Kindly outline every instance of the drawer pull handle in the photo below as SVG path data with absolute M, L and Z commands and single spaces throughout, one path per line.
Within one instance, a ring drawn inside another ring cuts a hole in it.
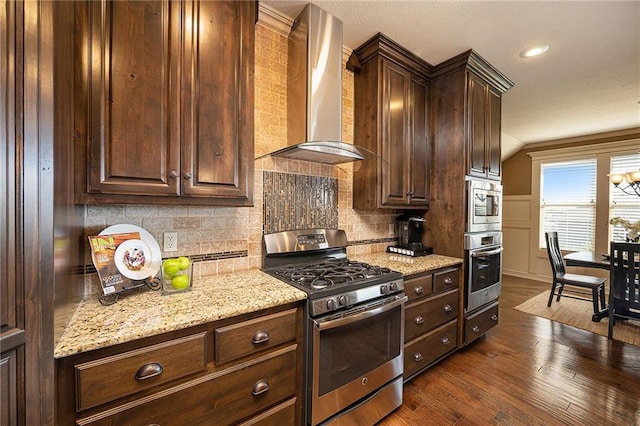
M 497 321 L 498 320 L 498 316 L 496 314 L 492 314 L 491 318 L 493 321 Z
M 445 336 L 446 337 L 443 337 L 441 341 L 443 345 L 448 345 L 450 342 L 449 338 Z
M 451 312 L 453 309 L 451 305 L 450 304 L 446 304 L 443 308 L 444 312 Z
M 419 325 L 424 323 L 424 319 L 422 315 L 418 315 L 415 319 L 415 324 Z
M 423 360 L 423 356 L 422 354 L 418 352 L 419 353 L 415 353 L 413 357 L 415 362 L 421 362 Z
M 139 381 L 145 380 L 159 375 L 163 372 L 163 368 L 161 364 L 156 362 L 152 362 L 154 363 L 149 363 L 144 365 L 139 368 L 135 375 L 135 379 Z
M 451 285 L 453 283 L 453 279 L 451 277 L 447 276 L 448 277 L 445 277 L 443 281 L 445 285 Z
M 258 344 L 268 342 L 270 338 L 270 333 L 266 330 L 260 330 L 253 336 L 252 341 L 253 344 Z
M 423 292 L 424 291 L 422 286 L 418 286 L 414 288 L 416 289 L 414 290 L 416 294 L 422 294 Z
M 253 396 L 257 396 L 264 393 L 268 391 L 270 387 L 268 382 L 266 379 L 262 379 L 255 383 L 251 392 Z
M 471 329 L 474 333 L 478 333 L 480 331 L 480 327 L 477 325 L 473 325 Z

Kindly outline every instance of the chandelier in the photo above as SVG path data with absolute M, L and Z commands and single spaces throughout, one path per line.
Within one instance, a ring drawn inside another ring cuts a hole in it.
M 640 170 L 623 173 L 615 173 L 609 174 L 610 181 L 614 186 L 622 191 L 627 194 L 632 195 L 636 195 L 640 196 Z M 624 182 L 627 186 L 619 186 Z

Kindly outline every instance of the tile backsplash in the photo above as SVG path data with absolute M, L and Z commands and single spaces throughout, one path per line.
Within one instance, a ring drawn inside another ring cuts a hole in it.
M 186 255 L 194 259 L 194 277 L 206 276 L 259 268 L 262 262 L 262 232 L 271 232 L 289 227 L 336 227 L 345 230 L 350 243 L 347 254 L 354 255 L 383 251 L 393 238 L 389 225 L 393 223 L 398 212 L 394 210 L 355 211 L 352 206 L 352 164 L 333 166 L 294 160 L 274 158 L 263 155 L 287 146 L 287 110 L 286 85 L 287 37 L 259 23 L 256 27 L 255 89 L 255 190 L 253 207 L 168 206 L 162 205 L 93 205 L 85 207 L 84 231 L 86 243 L 88 235 L 96 235 L 109 225 L 127 223 L 143 227 L 154 236 L 162 249 L 162 234 L 167 231 L 178 232 L 178 252 L 162 253 L 163 257 Z M 353 144 L 353 74 L 343 66 L 343 141 Z M 89 245 L 85 243 L 85 294 L 99 292 L 100 288 L 91 260 Z M 288 206 L 278 195 L 289 197 Z

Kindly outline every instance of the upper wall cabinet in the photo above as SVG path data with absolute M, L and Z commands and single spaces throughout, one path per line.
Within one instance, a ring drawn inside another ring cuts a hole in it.
M 253 107 L 254 29 L 257 13 L 256 2 L 233 1 L 144 1 L 130 2 L 91 1 L 76 3 L 76 30 L 75 123 L 76 203 L 147 203 L 251 206 L 253 202 L 254 151 Z
M 381 34 L 378 34 L 354 51 L 348 63 L 348 68 L 354 72 L 355 107 L 354 144 L 376 155 L 366 155 L 366 159 L 354 165 L 353 207 L 359 209 L 391 208 L 398 209 L 416 209 L 427 210 L 429 206 L 429 165 L 428 121 L 429 77 L 431 66 Z

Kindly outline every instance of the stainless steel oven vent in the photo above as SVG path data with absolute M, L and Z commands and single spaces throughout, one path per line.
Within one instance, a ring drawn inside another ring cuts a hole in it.
M 288 87 L 287 91 L 288 113 L 288 146 L 269 155 L 331 164 L 350 162 L 365 159 L 355 146 L 341 141 L 342 129 L 342 73 L 343 25 L 342 21 L 310 2 L 300 13 L 293 23 L 288 42 Z

